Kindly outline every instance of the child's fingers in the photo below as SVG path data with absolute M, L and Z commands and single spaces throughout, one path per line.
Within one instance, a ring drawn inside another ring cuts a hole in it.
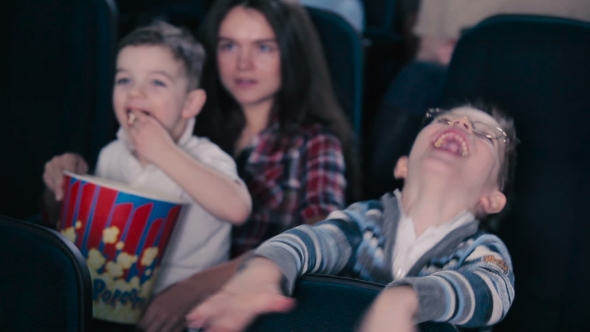
M 150 120 L 151 116 L 147 115 L 142 112 L 137 111 L 133 114 L 135 114 L 135 119 L 128 129 L 131 136 L 136 137 L 141 131 L 145 129 L 146 125 Z
M 247 325 L 252 321 L 251 316 L 247 316 L 236 313 L 232 315 L 222 315 L 211 317 L 206 320 L 201 321 L 196 324 L 192 324 L 189 322 L 186 327 L 190 328 L 204 330 L 208 332 L 236 332 L 243 331 Z
M 224 311 L 220 314 L 209 319 L 204 326 L 207 327 L 207 331 L 237 332 L 242 331 L 254 321 L 259 316 L 266 313 L 277 312 L 285 312 L 291 310 L 294 306 L 296 300 L 284 296 L 268 295 L 264 295 L 253 301 L 243 301 L 240 305 L 234 306 L 233 310 Z
M 286 312 L 290 311 L 295 308 L 296 304 L 296 300 L 292 298 L 284 296 L 280 296 L 272 299 L 269 303 L 266 311 L 263 311 L 263 313 L 278 312 Z
M 65 170 L 79 174 L 85 173 L 87 170 L 87 165 L 83 158 L 75 154 L 67 153 L 62 156 L 58 157 L 58 167 L 60 168 L 60 172 L 64 172 L 62 171 Z
M 145 113 L 140 111 L 136 111 L 132 113 L 135 117 L 134 121 L 133 122 L 134 125 L 138 123 L 143 123 L 149 120 L 150 117 L 151 119 L 151 115 Z
M 86 174 L 88 171 L 88 166 L 86 162 L 81 158 L 77 158 L 75 168 L 75 172 L 78 174 Z
M 202 328 L 206 326 L 208 331 L 217 324 L 214 322 L 223 321 L 223 315 L 234 315 L 236 311 L 236 300 L 235 296 L 228 295 L 222 292 L 212 296 L 203 303 L 194 309 L 187 315 L 185 317 L 187 321 L 187 326 L 191 328 Z
M 60 201 L 63 197 L 63 190 L 62 186 L 64 177 L 63 172 L 65 170 L 80 174 L 85 174 L 88 170 L 88 166 L 84 159 L 78 155 L 71 153 L 67 153 L 59 156 L 56 156 L 46 163 L 43 176 L 44 183 L 55 195 L 55 200 Z
M 185 316 L 186 321 L 189 328 L 199 328 L 204 327 L 208 320 L 215 315 L 215 298 L 220 295 L 214 295 L 214 296 L 192 310 Z
M 44 181 L 46 185 L 55 195 L 55 200 L 60 201 L 63 195 L 63 191 L 61 187 L 63 175 L 63 169 L 59 161 L 58 157 L 54 157 L 50 162 L 46 163 L 45 168 L 44 177 Z
M 55 174 L 54 165 L 55 164 L 50 161 L 45 164 L 45 167 L 43 177 L 44 182 L 47 187 L 53 191 L 54 191 L 54 180 Z
M 185 317 L 186 319 L 186 325 L 188 328 L 197 329 L 202 328 L 205 326 L 206 320 L 201 317 L 200 315 L 196 316 L 194 315 L 190 316 L 190 314 Z
M 148 113 L 140 112 L 136 112 L 136 119 L 134 122 L 134 126 L 145 126 L 149 124 L 160 127 L 162 127 L 162 125 L 155 117 Z
M 211 323 L 211 326 L 207 326 L 206 329 L 207 332 L 211 331 L 216 332 L 238 332 L 242 331 L 253 321 L 254 317 L 250 315 L 241 315 L 239 313 L 231 316 L 227 315 L 223 316 Z
M 58 185 L 57 187 L 59 178 L 62 177 L 61 172 L 59 172 L 56 168 L 56 164 L 53 162 L 48 162 L 45 166 L 45 171 L 43 177 L 44 182 L 48 189 L 52 191 L 56 196 L 56 200 L 58 198 L 57 193 L 57 192 L 59 188 Z
M 88 170 L 88 166 L 84 159 L 78 155 L 70 153 L 67 153 L 58 157 L 55 167 L 54 190 L 56 196 L 56 200 L 59 201 L 63 198 L 63 182 L 64 178 L 63 171 L 65 170 L 79 174 L 85 174 Z
M 244 329 L 258 316 L 265 313 L 276 312 L 285 312 L 291 310 L 295 305 L 295 300 L 281 295 L 273 294 L 258 294 L 254 296 L 229 296 L 225 294 L 218 294 L 213 297 L 192 311 L 186 316 L 188 328 L 201 328 L 206 326 L 208 331 L 240 331 Z
M 134 141 L 138 134 L 140 129 L 138 124 L 137 123 L 137 119 L 134 124 L 128 128 L 128 130 L 129 138 L 133 141 Z
M 185 319 L 188 321 L 192 322 L 196 321 L 200 319 L 200 315 L 198 309 L 199 311 L 200 306 L 196 306 L 198 307 L 192 309 L 189 313 L 185 315 Z
M 55 197 L 56 201 L 61 201 L 63 197 L 63 189 L 62 187 L 64 175 L 61 172 L 55 176 L 54 179 L 54 186 L 53 190 L 55 194 Z

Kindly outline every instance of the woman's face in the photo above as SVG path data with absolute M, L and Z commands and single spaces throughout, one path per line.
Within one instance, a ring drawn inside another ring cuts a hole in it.
M 275 96 L 281 85 L 280 52 L 274 31 L 263 14 L 253 9 L 237 6 L 230 10 L 221 23 L 218 35 L 217 54 L 217 60 L 222 84 L 241 106 L 245 109 L 267 104 L 272 105 Z

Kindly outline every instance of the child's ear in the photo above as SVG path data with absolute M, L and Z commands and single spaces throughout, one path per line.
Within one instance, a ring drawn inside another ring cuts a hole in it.
M 182 118 L 190 118 L 194 117 L 199 114 L 206 101 L 206 92 L 202 89 L 196 89 L 189 92 L 182 112 Z
M 403 156 L 398 159 L 393 173 L 395 179 L 405 179 L 407 178 L 408 168 L 408 157 L 404 156 Z
M 487 214 L 492 214 L 500 212 L 505 206 L 507 202 L 506 196 L 499 190 L 496 189 L 489 194 L 481 198 L 479 204 L 480 209 Z

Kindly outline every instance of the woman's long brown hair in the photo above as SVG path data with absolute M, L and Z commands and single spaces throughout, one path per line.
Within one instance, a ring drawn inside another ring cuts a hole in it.
M 240 106 L 233 97 L 223 86 L 219 78 L 217 59 L 218 32 L 222 21 L 230 10 L 237 6 L 254 9 L 264 15 L 273 29 L 280 49 L 282 82 L 271 112 L 271 117 L 278 117 L 282 134 L 287 136 L 297 133 L 302 124 L 321 123 L 332 131 L 341 140 L 346 165 L 347 195 L 348 200 L 357 200 L 360 196 L 360 171 L 357 158 L 357 145 L 351 126 L 335 96 L 319 37 L 305 9 L 296 2 L 281 0 L 217 0 L 210 10 L 200 31 L 200 40 L 206 49 L 207 57 L 203 71 L 202 86 L 207 92 L 207 102 L 199 116 L 195 130 L 196 135 L 208 137 L 232 156 L 235 144 L 246 124 L 245 116 Z

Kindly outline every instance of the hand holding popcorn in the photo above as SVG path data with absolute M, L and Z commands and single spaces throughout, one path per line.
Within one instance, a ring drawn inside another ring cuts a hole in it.
M 79 174 L 86 174 L 88 171 L 88 166 L 85 160 L 79 155 L 72 153 L 66 153 L 55 157 L 45 164 L 45 168 L 43 176 L 44 182 L 48 189 L 52 191 L 55 195 L 55 199 L 60 202 L 63 198 L 63 182 L 64 178 L 63 171 L 65 170 Z
M 129 117 L 129 128 L 128 130 L 129 138 L 133 146 L 138 158 L 154 164 L 159 160 L 161 160 L 163 153 L 173 148 L 175 144 L 168 131 L 152 116 L 139 111 L 133 111 Z

